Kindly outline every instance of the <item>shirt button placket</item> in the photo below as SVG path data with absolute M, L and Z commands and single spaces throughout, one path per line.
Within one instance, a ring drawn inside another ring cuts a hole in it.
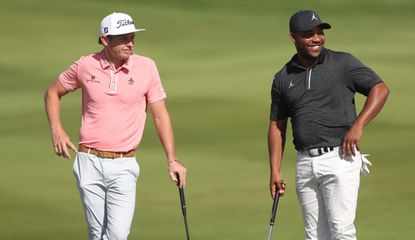
M 109 91 L 112 93 L 116 93 L 117 87 L 117 77 L 118 75 L 114 71 L 110 69 L 110 80 Z

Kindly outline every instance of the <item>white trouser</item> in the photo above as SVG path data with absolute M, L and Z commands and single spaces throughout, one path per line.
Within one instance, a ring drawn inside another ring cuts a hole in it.
M 110 159 L 112 158 L 101 158 L 88 153 L 78 152 L 73 167 L 74 174 L 77 180 L 77 184 L 83 205 L 88 227 L 89 240 L 126 240 L 129 234 L 135 208 L 136 188 L 136 183 L 140 170 L 135 157 Z
M 307 154 L 307 151 L 298 153 L 296 169 L 296 184 L 297 196 L 302 208 L 304 224 L 306 235 L 306 240 L 352 240 L 356 239 L 356 232 L 354 223 L 360 180 L 360 170 L 362 166 L 362 160 L 359 152 L 353 157 L 342 158 L 339 148 L 335 148 L 333 151 L 316 157 L 312 157 Z

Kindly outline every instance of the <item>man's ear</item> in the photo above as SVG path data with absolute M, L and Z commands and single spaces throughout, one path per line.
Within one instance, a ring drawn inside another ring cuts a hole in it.
M 110 42 L 108 37 L 106 36 L 101 36 L 100 39 L 102 44 L 107 47 L 107 45 L 108 47 Z
M 296 41 L 295 38 L 294 33 L 291 32 L 290 34 L 290 38 L 293 43 L 297 42 Z

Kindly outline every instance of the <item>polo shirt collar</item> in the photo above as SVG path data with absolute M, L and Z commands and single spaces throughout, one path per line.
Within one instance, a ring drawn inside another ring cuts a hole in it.
M 102 69 L 106 69 L 110 67 L 111 65 L 111 64 L 107 59 L 104 50 L 103 50 L 98 54 L 99 56 L 99 58 L 101 66 Z M 130 71 L 132 66 L 133 60 L 132 56 L 130 56 L 124 63 L 120 68 L 121 71 L 121 69 L 125 69 L 129 71 Z
M 325 58 L 326 58 L 327 50 L 327 49 L 323 47 L 320 55 L 318 59 L 316 64 L 320 64 L 323 63 Z M 291 59 L 289 63 L 290 63 L 291 66 L 303 69 L 305 69 L 304 67 L 298 64 L 295 60 L 295 59 L 297 56 L 297 54 L 295 54 Z

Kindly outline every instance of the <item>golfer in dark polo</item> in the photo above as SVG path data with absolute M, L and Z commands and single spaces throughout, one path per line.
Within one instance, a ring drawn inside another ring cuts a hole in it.
M 369 162 L 360 152 L 360 142 L 364 128 L 381 110 L 389 93 L 388 88 L 374 72 L 349 53 L 337 52 L 324 48 L 325 39 L 324 30 L 331 28 L 330 24 L 322 22 L 316 11 L 297 11 L 290 19 L 289 23 L 291 40 L 294 44 L 297 52 L 292 58 L 274 77 L 272 88 L 272 99 L 268 139 L 271 174 L 270 179 L 270 189 L 273 198 L 277 190 L 283 194 L 280 169 L 285 144 L 287 121 L 290 117 L 295 148 L 298 152 L 296 163 L 296 185 L 297 195 L 302 208 L 306 236 L 307 240 L 340 239 L 345 240 L 357 239 L 354 223 L 360 179 L 361 173 L 368 173 Z M 363 109 L 356 115 L 354 96 L 356 92 L 367 96 Z

